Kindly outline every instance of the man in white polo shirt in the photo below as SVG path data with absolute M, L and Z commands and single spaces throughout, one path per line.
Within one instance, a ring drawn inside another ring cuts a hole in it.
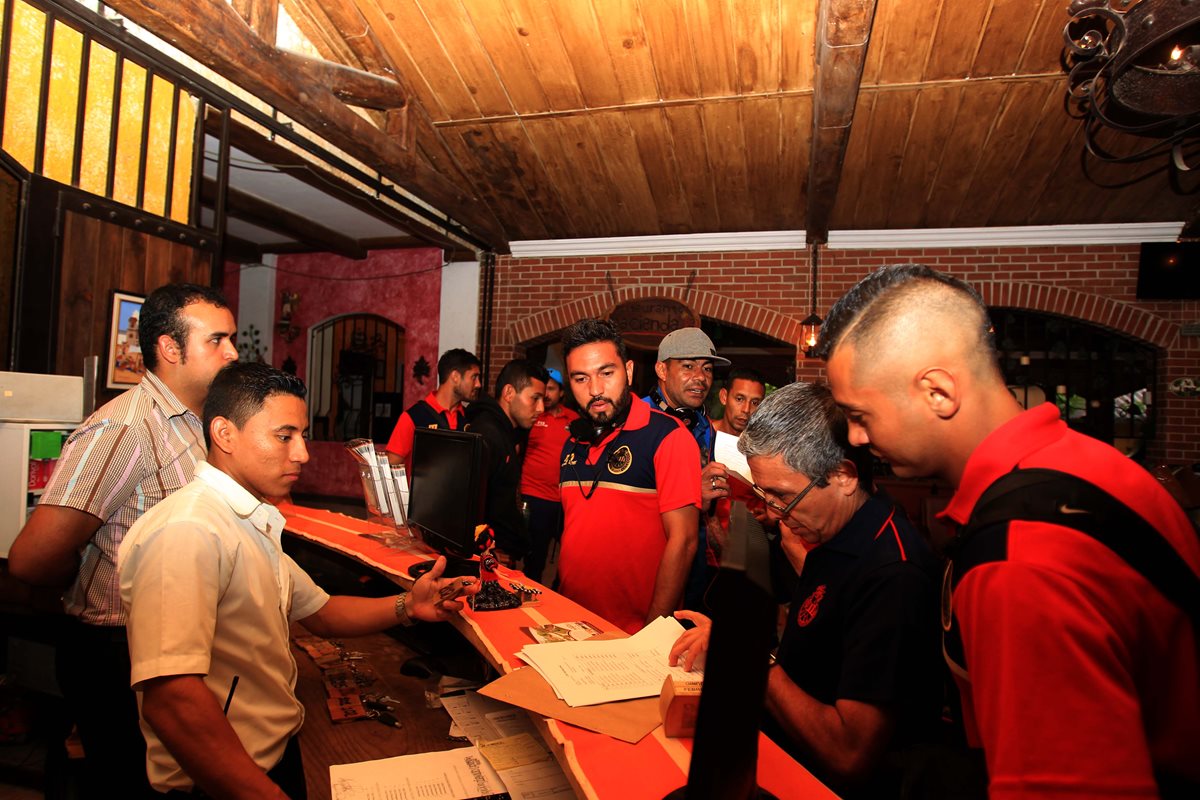
M 214 380 L 202 410 L 209 462 L 198 464 L 193 481 L 146 513 L 130 530 L 120 548 L 118 566 L 122 599 L 127 609 L 132 686 L 138 692 L 150 784 L 161 793 L 202 791 L 214 797 L 305 798 L 304 774 L 296 738 L 305 710 L 294 694 L 297 668 L 289 647 L 289 624 L 298 621 L 318 636 L 356 636 L 420 620 L 444 620 L 462 606 L 453 597 L 468 591 L 472 579 L 441 580 L 444 558 L 407 593 L 385 598 L 329 597 L 281 550 L 282 514 L 264 498 L 287 495 L 308 459 L 305 441 L 308 420 L 304 384 L 296 377 L 260 363 L 240 363 L 224 368 Z

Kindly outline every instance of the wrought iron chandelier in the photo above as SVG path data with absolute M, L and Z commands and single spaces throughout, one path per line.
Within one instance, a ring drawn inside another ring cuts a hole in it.
M 1073 0 L 1067 10 L 1072 20 L 1064 27 L 1065 63 L 1069 71 L 1067 100 L 1072 112 L 1084 120 L 1086 150 L 1096 158 L 1113 163 L 1132 163 L 1170 154 L 1171 162 L 1181 172 L 1196 166 L 1187 162 L 1200 148 L 1200 0 Z M 1098 143 L 1097 136 L 1104 128 L 1156 140 L 1129 153 L 1117 154 Z

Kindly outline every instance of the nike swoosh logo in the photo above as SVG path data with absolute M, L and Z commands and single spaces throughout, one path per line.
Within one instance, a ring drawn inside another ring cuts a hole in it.
M 1066 515 L 1077 514 L 1087 514 L 1092 513 L 1085 509 L 1073 508 L 1065 504 L 1060 504 L 1058 508 L 1059 513 Z

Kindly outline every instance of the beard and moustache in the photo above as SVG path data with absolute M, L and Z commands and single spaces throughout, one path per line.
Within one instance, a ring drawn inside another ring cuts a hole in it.
M 630 388 L 627 384 L 618 398 L 614 399 L 601 395 L 591 396 L 586 412 L 593 425 L 598 428 L 603 427 L 614 428 L 624 420 L 628 413 L 632 400 Z M 592 412 L 591 405 L 598 400 L 606 402 L 610 410 L 603 412 Z

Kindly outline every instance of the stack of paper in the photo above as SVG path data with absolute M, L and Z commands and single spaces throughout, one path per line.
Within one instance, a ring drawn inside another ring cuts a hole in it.
M 668 665 L 670 649 L 684 630 L 675 619 L 660 617 L 630 638 L 527 645 L 517 654 L 542 675 L 558 697 L 572 707 L 577 707 L 658 695 L 668 674 L 695 681 L 703 672 L 697 668 L 689 672 Z

